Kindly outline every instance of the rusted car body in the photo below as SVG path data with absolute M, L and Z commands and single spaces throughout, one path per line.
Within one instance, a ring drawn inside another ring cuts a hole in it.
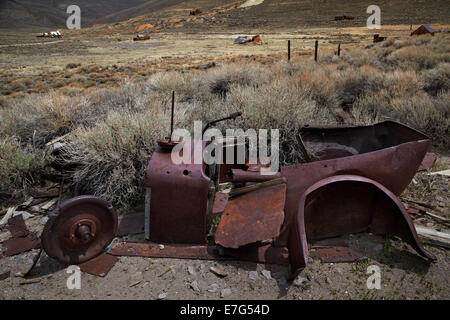
M 239 213 L 223 225 L 227 233 L 216 234 L 216 244 L 239 250 L 238 245 L 251 244 L 237 241 L 240 237 L 263 240 L 257 236 L 274 226 L 282 228 L 276 233 L 270 233 L 273 248 L 288 248 L 291 265 L 294 273 L 306 266 L 308 259 L 308 240 L 336 237 L 344 234 L 370 231 L 376 234 L 398 235 L 424 257 L 434 259 L 433 255 L 425 250 L 418 239 L 413 224 L 397 197 L 409 184 L 421 163 L 430 145 L 428 137 L 413 129 L 392 121 L 387 121 L 371 126 L 340 128 L 303 128 L 300 134 L 306 146 L 313 154 L 314 161 L 283 167 L 278 175 L 286 179 L 285 195 L 272 198 L 276 212 L 280 213 L 279 202 L 282 197 L 284 213 L 279 224 L 280 216 L 261 228 L 255 227 L 255 219 L 239 219 Z M 206 171 L 206 165 L 172 164 L 169 151 L 160 148 L 155 151 L 147 170 L 147 187 L 152 189 L 150 212 L 150 240 L 157 242 L 206 244 L 208 209 L 212 204 L 210 195 L 213 184 Z M 272 193 L 239 196 L 228 204 L 243 216 L 251 215 L 258 203 L 270 198 Z M 227 165 L 226 169 L 236 176 L 235 182 L 260 181 L 254 173 Z M 260 209 L 266 216 L 271 214 L 272 210 Z M 238 197 L 248 197 L 248 201 L 243 201 Z M 255 245 L 256 252 L 262 249 Z M 224 231 L 219 225 L 218 231 Z M 223 216 L 221 222 L 228 218 Z
M 419 240 L 412 221 L 397 196 L 408 186 L 420 165 L 431 143 L 430 139 L 419 131 L 392 121 L 386 121 L 375 125 L 354 127 L 324 128 L 303 128 L 299 133 L 300 148 L 310 162 L 282 167 L 280 171 L 269 178 L 260 174 L 261 166 L 237 164 L 174 163 L 171 158 L 172 148 L 177 144 L 169 139 L 155 150 L 147 167 L 146 182 L 145 219 L 140 223 L 144 225 L 147 243 L 124 244 L 108 251 L 114 255 L 136 255 L 158 257 L 214 259 L 232 258 L 269 263 L 290 263 L 292 276 L 296 276 L 307 264 L 310 256 L 309 242 L 367 231 L 374 234 L 398 236 L 413 247 L 419 255 L 434 261 L 434 255 L 424 249 Z M 73 240 L 70 244 L 81 241 L 84 249 L 89 250 L 89 240 L 98 248 L 95 233 L 80 240 L 75 239 L 80 232 L 90 231 L 89 224 L 81 225 L 72 220 L 78 211 L 69 205 L 68 221 L 64 223 L 49 222 L 48 231 L 58 225 L 66 225 Z M 53 244 L 50 240 L 43 241 L 44 249 L 48 248 L 51 255 L 66 263 L 87 259 L 70 260 L 61 253 L 61 245 L 68 241 L 61 234 L 57 253 L 51 253 Z M 211 141 L 191 141 L 189 147 L 192 159 L 200 155 Z M 336 261 L 349 261 L 355 257 L 352 252 L 340 247 L 336 247 L 341 254 Z M 111 231 L 96 232 L 102 237 L 102 246 L 106 237 L 113 238 Z M 100 223 L 100 227 L 111 225 L 117 230 L 117 220 L 107 219 L 108 223 Z M 327 255 L 334 247 L 324 247 L 314 253 L 317 257 L 322 252 Z M 113 210 L 106 203 L 101 211 L 104 216 Z M 225 182 L 233 186 L 225 194 L 221 189 Z M 84 211 L 84 219 L 95 221 L 98 215 L 90 217 Z M 159 250 L 156 244 L 166 244 L 166 250 Z M 232 143 L 226 143 L 223 148 L 237 147 Z M 94 200 L 96 205 L 102 201 Z

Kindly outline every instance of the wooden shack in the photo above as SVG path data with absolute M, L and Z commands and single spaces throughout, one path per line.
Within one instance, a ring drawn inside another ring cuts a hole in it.
M 430 26 L 425 24 L 426 25 L 421 25 L 421 26 L 411 33 L 411 36 L 418 35 L 429 35 L 434 36 L 435 32 Z

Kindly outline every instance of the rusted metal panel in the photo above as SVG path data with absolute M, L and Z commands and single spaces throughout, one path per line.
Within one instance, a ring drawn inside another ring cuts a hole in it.
M 227 258 L 220 255 L 219 254 L 216 247 L 201 245 L 191 246 L 193 245 L 171 244 L 165 244 L 162 249 L 158 244 L 150 242 L 142 243 L 136 243 L 126 242 L 118 245 L 108 251 L 109 254 L 117 256 L 134 256 L 158 258 L 169 258 L 188 259 L 211 260 L 227 260 Z
M 279 178 L 281 177 L 281 173 L 277 173 L 272 175 L 263 175 L 259 172 L 246 171 L 239 169 L 231 169 L 231 173 L 232 181 L 235 182 L 262 182 Z
M 138 212 L 136 213 L 128 214 L 118 217 L 118 226 L 116 236 L 122 236 L 132 234 L 138 234 L 144 232 L 144 212 Z
M 228 202 L 229 195 L 226 193 L 221 192 L 217 192 L 215 195 L 214 203 L 212 211 L 212 214 L 215 215 L 223 212 L 225 209 Z
M 320 181 L 308 188 L 300 198 L 296 219 L 290 231 L 288 242 L 289 256 L 293 277 L 301 271 L 307 264 L 309 255 L 307 241 L 312 240 L 338 236 L 344 234 L 365 231 L 369 231 L 374 234 L 398 236 L 413 247 L 418 253 L 431 260 L 437 259 L 433 254 L 424 249 L 418 238 L 413 224 L 408 214 L 402 204 L 395 195 L 378 182 L 360 176 L 348 175 L 341 175 L 327 178 Z
M 146 187 L 152 188 L 150 224 L 150 239 L 155 242 L 164 243 L 190 243 L 201 244 L 206 242 L 206 223 L 209 183 L 210 179 L 204 174 L 205 164 L 183 164 L 177 165 L 172 162 L 171 155 L 171 150 L 166 150 L 159 147 L 154 152 L 147 168 Z M 207 142 L 191 141 L 191 158 L 194 163 L 195 150 L 201 153 Z
M 347 174 L 363 176 L 378 182 L 398 196 L 407 186 L 414 176 L 431 143 L 428 137 L 421 133 L 408 127 L 392 121 L 386 121 L 372 126 L 344 128 L 305 128 L 301 132 L 304 141 L 311 151 L 313 151 L 317 161 L 284 167 L 281 170 L 282 176 L 287 179 L 287 188 L 285 212 L 286 217 L 277 243 L 278 247 L 286 245 L 289 229 L 298 209 L 298 202 L 300 198 L 310 186 L 319 181 L 332 176 Z
M 79 265 L 81 271 L 94 275 L 102 277 L 106 276 L 113 267 L 117 263 L 118 259 L 117 257 L 110 255 L 106 253 L 103 253 L 98 256 L 90 260 Z
M 8 220 L 8 224 L 11 235 L 13 238 L 26 237 L 29 233 L 22 215 L 18 215 L 13 217 Z
M 419 171 L 423 171 L 431 169 L 434 165 L 437 159 L 437 155 L 433 153 L 426 153 L 426 154 L 418 170 Z
M 40 248 L 40 242 L 39 238 L 35 235 L 29 232 L 27 228 L 23 219 L 22 215 L 18 215 L 13 217 L 8 220 L 8 224 L 12 237 L 9 239 L 3 242 L 4 249 L 3 256 L 11 256 L 19 254 L 30 250 L 36 248 Z
M 4 252 L 3 253 L 4 256 L 11 256 L 19 254 L 28 251 L 32 249 L 35 249 L 40 247 L 40 240 L 34 235 L 30 234 L 29 236 L 16 238 L 11 238 L 3 242 L 3 246 L 6 248 Z
M 281 225 L 284 218 L 284 211 L 286 184 L 280 184 L 250 192 L 229 200 L 215 234 L 215 243 L 227 248 L 235 248 L 255 242 L 274 238 L 279 235 Z

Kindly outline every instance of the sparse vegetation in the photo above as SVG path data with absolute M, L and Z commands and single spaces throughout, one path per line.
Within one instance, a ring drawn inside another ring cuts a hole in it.
M 142 200 L 145 168 L 158 139 L 168 134 L 169 122 L 170 96 L 172 89 L 177 92 L 176 126 L 192 130 L 193 121 L 215 119 L 240 110 L 244 116 L 234 123 L 225 123 L 222 127 L 280 129 L 281 164 L 297 163 L 303 161 L 295 136 L 298 129 L 305 125 L 325 125 L 343 122 L 336 114 L 336 109 L 343 108 L 351 113 L 358 123 L 369 124 L 388 118 L 408 124 L 430 135 L 436 147 L 449 148 L 449 54 L 442 49 L 449 46 L 449 40 L 443 36 L 432 38 L 413 40 L 390 41 L 364 49 L 348 50 L 340 57 L 329 54 L 322 56 L 320 65 L 302 57 L 295 57 L 291 63 L 279 61 L 270 65 L 256 61 L 244 64 L 226 63 L 202 70 L 159 72 L 138 80 L 123 81 L 118 87 L 99 88 L 88 91 L 53 91 L 41 94 L 27 94 L 21 99 L 1 100 L 0 116 L 2 123 L 0 130 L 2 138 L 18 137 L 24 150 L 34 143 L 38 148 L 55 137 L 69 133 L 63 155 L 80 165 L 72 172 L 72 180 L 83 192 L 99 195 L 110 201 L 118 208 L 127 208 Z M 103 68 L 96 65 L 78 66 L 72 65 L 67 71 L 75 81 L 93 81 L 93 85 L 103 81 L 102 72 L 118 70 L 117 66 Z M 75 74 L 72 70 L 78 70 L 88 78 Z M 21 85 L 34 82 L 23 78 Z

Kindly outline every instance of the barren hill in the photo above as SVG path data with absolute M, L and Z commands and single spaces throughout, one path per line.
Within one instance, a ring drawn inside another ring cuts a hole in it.
M 137 7 L 132 8 L 110 15 L 98 21 L 107 23 L 122 20 L 119 28 L 131 30 L 142 25 L 161 25 L 155 31 L 200 32 L 205 31 L 222 32 L 224 28 L 228 31 L 238 30 L 247 31 L 295 30 L 312 27 L 349 26 L 364 26 L 369 15 L 366 11 L 369 4 L 364 0 L 342 1 L 338 2 L 330 0 L 317 1 L 313 0 L 281 0 L 247 1 L 247 3 L 257 5 L 242 6 L 246 1 L 224 0 L 213 0 L 163 1 L 151 0 Z M 381 21 L 383 25 L 398 24 L 449 23 L 450 9 L 446 0 L 425 1 L 423 0 L 415 1 L 413 5 L 408 0 L 397 0 L 393 1 L 377 1 L 381 9 Z M 334 17 L 341 14 L 354 17 L 354 20 L 340 21 L 334 21 Z M 199 15 L 194 17 L 189 15 L 189 11 L 197 7 L 203 12 Z M 146 30 L 150 33 L 155 30 Z

